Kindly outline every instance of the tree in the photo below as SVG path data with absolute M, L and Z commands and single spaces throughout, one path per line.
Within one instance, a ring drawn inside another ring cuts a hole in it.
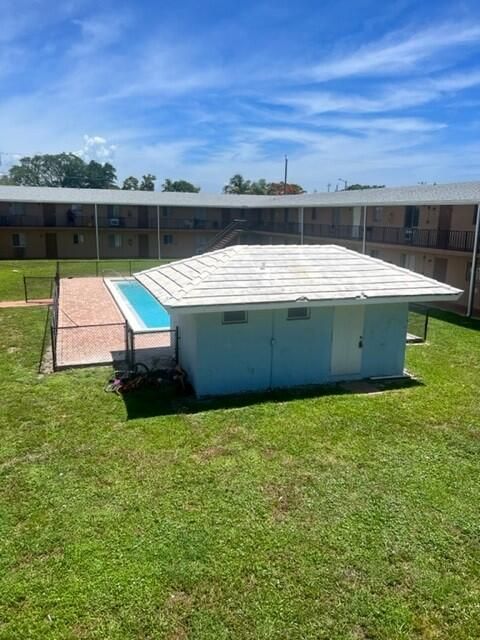
M 86 187 L 88 188 L 107 189 L 118 188 L 116 184 L 117 177 L 116 174 L 116 169 L 109 163 L 101 164 L 92 160 L 86 166 Z
M 358 184 L 353 184 L 347 187 L 345 190 L 359 190 L 372 189 L 383 188 L 386 186 L 384 185 L 364 185 L 360 184 L 356 183 Z
M 292 195 L 305 193 L 305 191 L 300 185 L 293 183 L 287 183 L 285 186 L 285 182 L 273 182 L 268 184 L 268 195 L 284 195 L 282 194 Z
M 139 181 L 136 177 L 130 176 L 124 180 L 122 187 L 123 190 L 138 190 L 139 188 Z
M 162 185 L 162 192 L 180 192 L 197 193 L 200 191 L 200 187 L 197 187 L 191 183 L 185 180 L 179 180 L 173 181 L 167 177 Z
M 139 189 L 145 191 L 154 191 L 155 187 L 156 176 L 151 174 L 147 174 L 142 176 L 142 180 L 140 184 Z
M 7 178 L 11 184 L 29 186 L 70 187 L 77 188 L 116 188 L 116 169 L 109 163 L 101 164 L 94 161 L 87 163 L 81 158 L 71 153 L 62 153 L 60 154 L 50 154 L 36 155 L 32 157 L 27 156 L 20 159 L 19 164 L 15 165 L 9 169 Z
M 249 193 L 256 195 L 265 195 L 268 193 L 269 185 L 266 180 L 262 178 L 257 181 L 252 181 L 250 185 Z
M 223 189 L 224 193 L 233 194 L 246 194 L 250 193 L 251 185 L 251 180 L 245 180 L 241 174 L 236 174 L 230 178 L 229 183 L 225 185 Z
M 256 181 L 245 180 L 241 174 L 235 174 L 224 187 L 224 193 L 235 194 L 271 195 L 283 195 L 285 192 L 285 184 L 282 182 L 268 182 L 263 178 Z M 286 194 L 291 195 L 305 193 L 305 190 L 299 185 L 292 183 L 287 183 L 286 188 Z

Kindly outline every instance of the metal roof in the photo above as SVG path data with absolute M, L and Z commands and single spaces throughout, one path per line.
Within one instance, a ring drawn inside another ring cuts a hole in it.
M 298 305 L 298 306 L 343 304 L 378 302 L 455 300 L 462 294 L 460 290 L 413 272 L 335 245 L 238 245 L 171 263 L 138 273 L 134 275 L 165 307 L 178 310 L 193 309 L 200 311 L 216 311 L 238 306 L 259 308 Z
M 135 191 L 116 189 L 79 189 L 44 187 L 0 186 L 0 201 L 17 202 L 79 204 L 146 205 L 197 207 L 256 208 L 289 207 L 356 206 L 366 205 L 371 206 L 439 204 L 480 204 L 480 181 L 432 185 L 421 185 L 349 191 L 311 193 L 298 195 L 274 196 L 166 192 L 152 191 Z

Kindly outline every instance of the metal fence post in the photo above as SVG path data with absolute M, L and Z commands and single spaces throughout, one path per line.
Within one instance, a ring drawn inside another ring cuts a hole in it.
M 99 273 L 99 264 L 98 259 L 95 263 L 95 269 L 96 277 L 98 277 Z
M 136 361 L 135 354 L 135 336 L 134 332 L 130 327 L 131 345 L 131 367 L 133 368 L 135 365 L 135 359 Z
M 28 296 L 27 289 L 26 278 L 24 274 L 23 278 L 24 290 L 24 294 L 25 302 L 28 302 Z
M 428 329 L 429 317 L 429 310 L 428 307 L 425 311 L 425 317 L 424 330 L 424 334 L 423 338 L 425 343 L 427 340 Z
M 179 360 L 179 338 L 178 325 L 175 329 L 175 363 L 178 364 Z

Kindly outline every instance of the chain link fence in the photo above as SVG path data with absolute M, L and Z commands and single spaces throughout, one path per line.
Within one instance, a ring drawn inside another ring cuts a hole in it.
M 178 360 L 178 342 L 176 329 L 147 332 L 140 332 L 136 333 L 129 327 L 127 327 L 127 337 L 129 364 L 133 365 L 140 362 L 152 369 L 167 368 L 176 364 Z
M 159 265 L 162 261 L 151 259 L 136 259 L 132 260 L 79 260 L 57 261 L 56 266 L 57 275 L 62 278 L 75 277 L 89 277 L 130 276 L 134 273 L 140 271 Z
M 49 300 L 53 297 L 54 277 L 46 276 L 24 276 L 23 279 L 24 294 L 25 302 L 28 302 L 44 300 Z
M 407 333 L 407 342 L 414 343 L 426 342 L 428 333 L 429 311 L 428 307 L 419 304 L 411 303 L 409 306 Z

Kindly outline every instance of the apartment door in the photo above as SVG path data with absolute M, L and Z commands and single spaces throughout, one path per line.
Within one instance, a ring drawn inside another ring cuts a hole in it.
M 56 226 L 56 209 L 55 204 L 43 204 L 43 216 L 44 226 Z
M 222 209 L 221 218 L 222 223 L 222 227 L 225 227 L 229 225 L 231 221 L 231 213 L 230 209 Z
M 332 375 L 351 375 L 360 373 L 362 362 L 363 334 L 364 326 L 364 305 L 346 305 L 344 306 L 336 306 L 334 312 L 331 361 L 331 371 Z
M 442 282 L 446 282 L 447 277 L 447 273 L 448 259 L 435 257 L 434 262 L 434 269 L 433 276 L 435 280 Z
M 47 259 L 58 259 L 57 235 L 56 233 L 45 233 L 45 253 Z
M 148 207 L 144 206 L 138 206 L 138 227 L 143 228 L 148 228 L 148 217 L 149 219 L 148 212 Z
M 438 248 L 448 248 L 449 242 L 450 231 L 452 214 L 452 206 L 448 205 L 440 206 L 438 225 Z
M 362 214 L 362 209 L 359 205 L 353 208 L 352 225 L 352 238 L 358 239 L 360 236 L 360 229 Z
M 138 237 L 138 253 L 140 258 L 148 258 L 149 256 L 149 238 L 148 234 L 140 234 Z

